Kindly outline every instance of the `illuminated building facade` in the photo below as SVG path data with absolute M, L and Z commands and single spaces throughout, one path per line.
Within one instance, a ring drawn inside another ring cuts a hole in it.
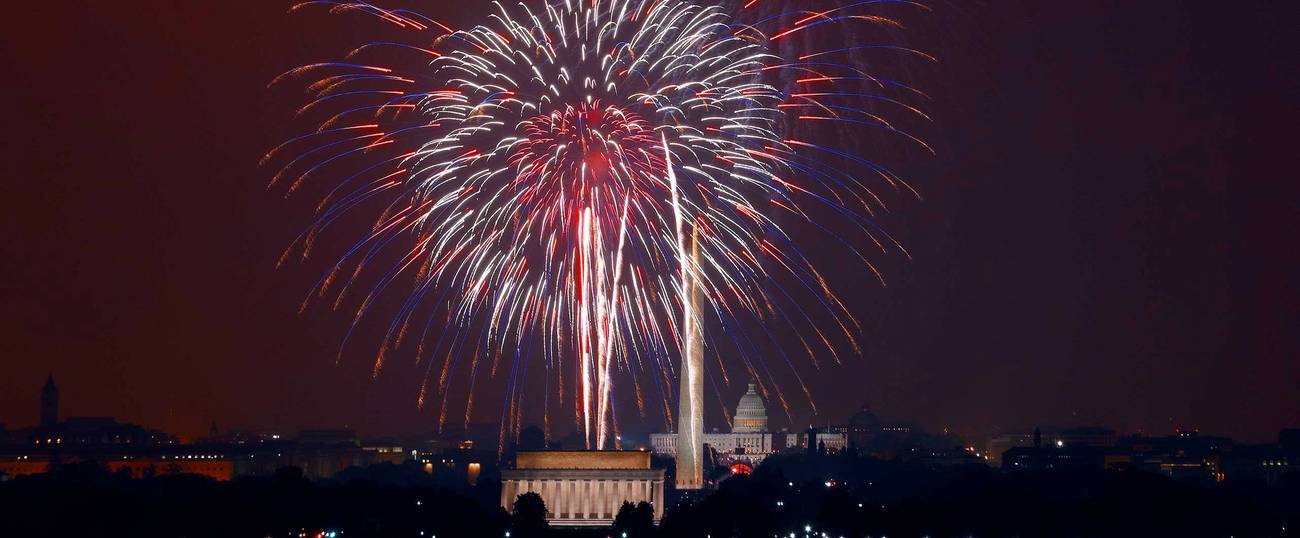
M 802 433 L 784 433 L 786 447 L 805 449 L 809 452 L 837 453 L 845 449 L 849 445 L 848 435 L 844 428 L 838 427 L 828 427 L 824 428 L 811 428 L 807 431 Z
M 768 421 L 763 400 L 758 394 L 754 383 L 749 383 L 747 390 L 738 403 L 734 417 L 732 433 L 759 433 L 768 431 Z
M 785 436 L 768 432 L 768 421 L 763 400 L 754 383 L 750 383 L 745 394 L 741 398 L 737 405 L 731 432 L 726 433 L 714 432 L 702 434 L 701 440 L 718 454 L 720 459 L 745 462 L 755 465 L 771 453 L 780 451 L 784 446 Z M 651 451 L 656 454 L 675 457 L 678 453 L 678 435 L 669 433 L 650 434 Z
M 652 506 L 656 523 L 662 518 L 664 507 L 664 470 L 651 468 L 650 453 L 639 451 L 540 451 L 517 453 L 514 468 L 501 471 L 501 507 L 510 512 L 515 501 L 522 494 L 535 493 L 541 496 L 546 506 L 546 518 L 550 524 L 560 526 L 608 526 L 624 502 L 636 503 L 647 502 Z
M 441 450 L 420 452 L 415 458 L 425 473 L 440 478 L 466 483 L 472 486 L 476 485 L 485 468 L 494 469 L 493 465 L 496 460 L 496 453 L 481 453 L 474 450 L 474 445 L 472 441 L 464 441 L 454 448 L 445 448 Z

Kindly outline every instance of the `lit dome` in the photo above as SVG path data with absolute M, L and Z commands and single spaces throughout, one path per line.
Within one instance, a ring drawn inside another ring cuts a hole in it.
M 765 407 L 762 397 L 757 394 L 755 383 L 749 383 L 747 392 L 740 399 L 736 409 L 732 433 L 755 433 L 767 431 L 768 425 Z

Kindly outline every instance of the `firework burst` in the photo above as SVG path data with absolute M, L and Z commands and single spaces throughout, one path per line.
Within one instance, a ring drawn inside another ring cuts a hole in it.
M 851 24 L 892 25 L 892 20 L 862 12 L 882 2 L 860 2 L 822 11 L 772 12 L 756 0 L 729 9 L 695 0 L 555 0 L 494 6 L 481 24 L 461 31 L 410 11 L 386 9 L 366 3 L 306 2 L 293 9 L 324 5 L 333 11 L 364 13 L 392 24 L 406 40 L 364 44 L 342 62 L 305 65 L 276 80 L 309 77 L 312 98 L 299 112 L 326 115 L 318 129 L 272 150 L 266 160 L 280 163 L 274 182 L 292 193 L 330 169 L 347 171 L 319 202 L 317 218 L 284 254 L 307 256 L 322 231 L 345 215 L 373 210 L 373 228 L 335 260 L 308 299 L 355 305 L 353 329 L 389 290 L 404 298 L 388 326 L 373 367 L 377 374 L 392 351 L 407 345 L 426 370 L 418 402 L 438 401 L 440 427 L 447 418 L 449 385 L 466 384 L 465 422 L 473 413 L 474 386 L 483 375 L 507 379 L 501 433 L 517 432 L 530 360 L 547 381 L 540 412 L 549 430 L 552 408 L 570 409 L 589 447 L 604 448 L 616 440 L 612 392 L 617 381 L 631 388 L 640 413 L 655 400 L 671 422 L 669 387 L 684 334 L 695 324 L 711 328 L 710 341 L 727 340 L 737 350 L 712 379 L 727 380 L 727 362 L 737 364 L 788 409 L 779 376 L 811 398 L 788 355 L 763 351 L 741 326 L 778 324 L 796 327 L 810 360 L 843 342 L 856 349 L 856 322 L 780 224 L 784 220 L 820 227 L 820 215 L 851 223 L 866 241 L 839 239 L 845 250 L 876 271 L 856 242 L 883 252 L 901 249 L 867 220 L 883 204 L 869 184 L 907 188 L 885 169 L 847 152 L 789 136 L 794 121 L 823 121 L 900 131 L 860 102 L 883 99 L 905 113 L 917 111 L 890 95 L 902 85 L 876 78 L 844 59 L 860 46 L 788 55 L 780 45 L 807 32 Z M 692 288 L 704 298 L 700 313 L 683 315 Z M 794 296 L 812 295 L 826 315 L 811 315 Z M 772 373 L 767 362 L 783 363 L 783 374 Z M 412 67 L 393 67 L 403 57 Z

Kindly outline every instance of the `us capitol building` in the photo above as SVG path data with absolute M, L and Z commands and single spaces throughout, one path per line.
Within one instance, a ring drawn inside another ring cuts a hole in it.
M 757 393 L 755 383 L 750 383 L 746 392 L 740 399 L 736 407 L 731 433 L 714 432 L 703 434 L 703 442 L 711 447 L 721 458 L 736 462 L 745 462 L 755 466 L 770 454 L 786 449 L 806 446 L 805 434 L 787 433 L 776 433 L 769 431 L 767 415 L 763 398 Z M 677 433 L 657 433 L 650 435 L 651 450 L 654 454 L 675 457 L 677 452 Z M 818 439 L 828 450 L 841 450 L 848 440 L 842 432 L 818 433 Z

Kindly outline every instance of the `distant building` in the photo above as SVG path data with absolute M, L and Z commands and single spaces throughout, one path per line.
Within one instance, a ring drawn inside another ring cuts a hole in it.
M 44 429 L 54 429 L 58 424 L 59 392 L 51 373 L 41 391 L 40 414 L 39 428 Z
M 54 429 L 57 435 L 56 440 L 66 445 L 173 445 L 177 443 L 177 438 L 164 432 L 129 423 L 118 423 L 113 417 L 70 417 Z M 49 442 L 48 437 L 45 442 Z
M 1015 448 L 1027 448 L 1035 446 L 1034 439 L 1036 432 L 1042 436 L 1042 445 L 1048 448 L 1077 447 L 1106 448 L 1115 447 L 1119 438 L 1114 430 L 1098 427 L 1077 427 L 1043 432 L 1036 428 L 1033 432 L 1026 431 L 1003 433 L 993 437 L 989 441 L 987 449 L 991 463 L 995 466 L 1004 460 L 1003 455 L 1009 450 Z
M 960 467 L 968 465 L 985 465 L 986 461 L 972 450 L 964 448 L 951 448 L 947 449 L 935 448 L 912 448 L 906 456 L 907 460 L 935 469 L 939 469 L 951 467 Z
M 181 474 L 193 474 L 220 481 L 230 480 L 234 475 L 234 462 L 225 454 L 186 448 L 181 450 L 170 450 L 165 452 L 126 450 L 114 452 L 105 451 L 62 453 L 37 452 L 0 454 L 0 473 L 12 477 L 49 472 L 51 465 L 66 464 L 91 461 L 114 473 L 125 472 L 136 478 Z
M 846 430 L 848 441 L 858 448 L 865 450 L 875 445 L 880 438 L 888 436 L 903 437 L 912 434 L 912 427 L 908 424 L 902 422 L 882 420 L 872 412 L 869 405 L 863 404 L 858 411 L 850 417 Z
M 384 463 L 399 464 L 414 458 L 398 441 L 389 439 L 363 441 L 360 446 L 363 455 L 362 464 L 375 464 Z
M 532 492 L 541 496 L 547 508 L 546 518 L 550 524 L 560 526 L 608 526 L 624 502 L 648 502 L 653 508 L 656 523 L 662 518 L 664 507 L 664 470 L 651 468 L 650 454 L 642 451 L 544 451 L 540 452 L 518 452 L 514 468 L 501 471 L 501 507 L 509 511 L 520 494 Z
M 994 466 L 1001 466 L 1005 455 L 1010 450 L 1016 448 L 1030 448 L 1034 447 L 1034 432 L 1024 431 L 1019 432 L 1001 433 L 990 438 L 986 450 L 991 457 L 990 463 Z
M 849 435 L 844 427 L 811 427 L 803 433 L 784 433 L 786 447 L 794 449 L 801 449 L 811 453 L 837 453 L 846 449 L 849 445 Z
M 277 455 L 289 453 L 288 464 L 302 469 L 306 476 L 316 478 L 327 478 L 349 467 L 364 467 L 381 463 L 399 463 L 415 458 L 401 443 L 391 439 L 364 441 L 351 429 L 323 429 L 318 430 L 304 430 L 299 432 L 296 441 L 276 450 Z
M 196 474 L 219 480 L 251 475 L 269 475 L 283 467 L 298 467 L 310 478 L 327 478 L 349 467 L 363 467 L 379 463 L 399 463 L 414 459 L 416 453 L 404 443 L 389 439 L 362 441 L 352 430 L 304 430 L 294 439 L 275 434 L 232 432 L 222 435 L 212 423 L 208 436 L 193 444 L 181 444 L 176 437 L 161 431 L 118 421 L 111 417 L 69 417 L 61 421 L 58 417 L 58 389 L 50 376 L 41 391 L 39 426 L 11 431 L 0 431 L 0 473 L 9 477 L 47 472 L 51 465 L 93 461 L 113 472 L 128 472 L 136 478 L 168 474 Z
M 1231 451 L 1223 456 L 1220 463 L 1224 479 L 1257 481 L 1272 485 L 1276 483 L 1283 475 L 1300 471 L 1300 461 L 1296 460 L 1292 454 L 1288 454 L 1283 444 L 1276 445 L 1238 445 L 1233 447 Z
M 233 462 L 224 454 L 195 447 L 178 445 L 176 437 L 163 432 L 128 423 L 121 423 L 111 417 L 70 417 L 60 422 L 59 415 L 59 389 L 50 375 L 41 390 L 37 427 L 11 431 L 0 431 L 0 474 L 11 477 L 48 472 L 50 465 L 94 461 L 112 472 L 127 472 L 137 478 L 169 474 L 197 474 L 217 480 L 229 480 L 233 474 Z
M 860 453 L 884 459 L 892 459 L 896 457 L 909 455 L 911 449 L 918 448 L 921 440 L 915 438 L 919 432 L 915 432 L 912 426 L 906 422 L 883 420 L 873 413 L 869 405 L 863 404 L 857 413 L 851 416 L 845 429 L 847 444 Z
M 773 447 L 774 433 L 758 433 L 746 434 L 713 432 L 704 434 L 703 439 L 704 444 L 718 453 L 719 457 L 733 460 L 750 462 L 756 464 L 775 451 Z M 651 434 L 651 449 L 656 455 L 675 456 L 677 451 L 676 442 L 677 438 L 676 434 Z
M 1147 471 L 1162 474 L 1175 479 L 1190 481 L 1220 481 L 1226 478 L 1222 464 L 1226 454 L 1232 451 L 1234 444 L 1231 438 L 1215 436 L 1203 436 L 1196 430 L 1177 430 L 1173 436 L 1157 437 L 1136 436 L 1122 440 L 1121 448 L 1131 455 L 1133 467 Z
M 450 478 L 453 483 L 467 484 L 472 486 L 477 484 L 484 471 L 491 471 L 495 469 L 496 453 L 482 453 L 475 450 L 472 442 L 466 441 L 457 446 L 434 451 L 423 451 L 418 453 L 417 460 L 425 473 L 441 479 Z
M 703 436 L 703 443 L 716 452 L 721 460 L 747 462 L 754 466 L 767 456 L 784 448 L 784 435 L 779 440 L 777 435 L 767 432 L 768 422 L 764 403 L 754 383 L 750 383 L 745 394 L 740 399 L 736 408 L 731 432 L 706 432 Z M 675 457 L 677 452 L 677 433 L 652 433 L 650 437 L 651 451 L 657 455 Z
M 177 438 L 164 432 L 132 424 L 117 422 L 113 417 L 69 417 L 60 422 L 59 409 L 59 390 L 52 377 L 48 376 L 40 394 L 39 410 L 37 426 L 7 431 L 0 428 L 0 446 L 21 447 L 45 447 L 67 451 L 86 450 L 90 447 L 105 445 L 112 446 L 120 445 L 131 446 L 171 445 L 177 444 Z
M 733 426 L 730 432 L 713 432 L 704 434 L 704 443 L 716 453 L 720 464 L 745 463 L 754 467 L 769 455 L 787 450 L 804 450 L 812 452 L 838 453 L 849 448 L 855 437 L 871 446 L 886 442 L 894 443 L 911 435 L 912 428 L 905 423 L 880 421 L 864 405 L 862 411 L 855 415 L 848 426 L 813 427 L 803 432 L 770 432 L 764 402 L 754 383 L 750 383 L 735 408 Z M 677 436 L 671 433 L 654 433 L 650 435 L 651 451 L 657 455 L 676 456 Z
M 1107 462 L 1104 450 L 1092 447 L 1080 446 L 1069 448 L 1063 448 L 1050 445 L 1039 447 L 1017 447 L 1004 452 L 1001 459 L 1003 470 L 1037 470 L 1079 468 L 1102 468 Z
M 1030 446 L 1015 446 L 1002 452 L 1000 458 L 1003 468 L 1009 470 L 1084 467 L 1112 469 L 1135 469 L 1163 475 L 1180 481 L 1209 482 L 1233 479 L 1260 480 L 1271 483 L 1294 468 L 1281 445 L 1235 445 L 1229 437 L 1201 436 L 1196 430 L 1179 430 L 1173 435 L 1158 437 L 1139 436 L 1117 437 L 1109 430 L 1097 428 L 1085 428 L 1051 433 L 1033 432 Z M 993 440 L 1021 442 L 1023 434 L 1004 435 Z

